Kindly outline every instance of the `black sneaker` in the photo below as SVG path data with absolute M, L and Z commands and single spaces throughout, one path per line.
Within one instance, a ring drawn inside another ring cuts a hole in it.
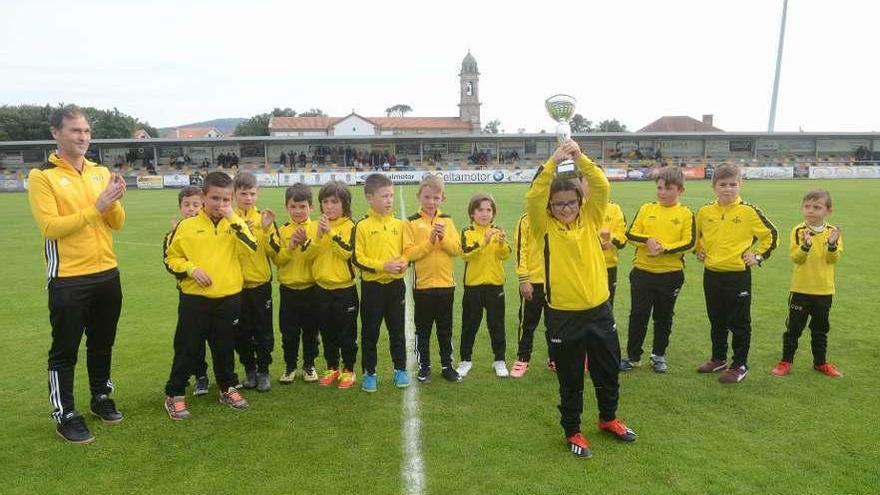
M 441 371 L 441 375 L 446 381 L 454 383 L 459 382 L 463 379 L 458 372 L 451 366 L 447 367 L 443 367 Z
M 430 366 L 423 366 L 422 368 L 421 366 L 417 375 L 417 380 L 423 383 L 431 383 L 431 370 Z
M 192 394 L 194 396 L 204 395 L 208 394 L 209 390 L 209 380 L 207 376 L 201 376 L 196 379 Z
M 85 444 L 93 442 L 95 438 L 90 432 L 85 423 L 83 417 L 79 415 L 76 411 L 70 411 L 64 415 L 56 428 L 56 433 L 67 442 L 75 444 Z
M 256 387 L 257 391 L 262 392 L 268 392 L 271 388 L 271 384 L 270 379 L 268 373 L 256 373 Z
M 116 408 L 115 403 L 107 394 L 100 394 L 102 395 L 95 396 L 91 399 L 90 410 L 92 414 L 98 417 L 106 424 L 116 424 L 122 421 L 123 417 L 122 413 Z
M 242 387 L 246 389 L 253 389 L 257 387 L 257 375 L 256 370 L 246 371 L 246 379 L 242 383 Z

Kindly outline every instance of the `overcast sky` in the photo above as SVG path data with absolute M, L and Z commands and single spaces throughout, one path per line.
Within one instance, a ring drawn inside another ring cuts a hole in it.
M 506 132 L 552 130 L 555 126 L 542 108 L 545 97 L 566 92 L 578 98 L 577 111 L 593 121 L 616 117 L 633 131 L 664 115 L 714 115 L 715 125 L 727 131 L 764 131 L 767 127 L 782 4 L 782 0 L 637 0 L 557 2 L 419 1 L 298 2 L 92 1 L 61 2 L 0 0 L 0 104 L 72 103 L 103 108 L 117 108 L 161 128 L 220 117 L 246 117 L 282 106 L 302 111 L 315 106 L 334 116 L 343 116 L 354 110 L 365 116 L 383 116 L 385 108 L 398 103 L 411 105 L 413 116 L 458 116 L 458 71 L 469 48 L 479 63 L 483 123 L 498 118 Z M 790 0 L 776 126 L 778 131 L 880 131 L 880 99 L 877 94 L 880 3 L 867 0 Z

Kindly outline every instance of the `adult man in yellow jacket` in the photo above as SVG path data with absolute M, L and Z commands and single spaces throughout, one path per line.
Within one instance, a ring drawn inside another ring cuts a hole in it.
M 50 120 L 50 130 L 59 148 L 45 164 L 29 173 L 29 201 L 32 213 L 44 239 L 44 253 L 46 261 L 52 343 L 48 356 L 49 396 L 58 435 L 72 443 L 90 443 L 94 437 L 75 408 L 73 390 L 77 352 L 84 332 L 87 337 L 87 367 L 92 398 L 89 410 L 106 424 L 119 423 L 123 417 L 109 396 L 113 389 L 110 374 L 112 352 L 122 300 L 120 281 L 112 241 L 112 230 L 122 229 L 126 215 L 119 201 L 126 191 L 124 179 L 85 158 L 91 139 L 91 128 L 86 114 L 76 107 L 66 106 L 55 111 Z

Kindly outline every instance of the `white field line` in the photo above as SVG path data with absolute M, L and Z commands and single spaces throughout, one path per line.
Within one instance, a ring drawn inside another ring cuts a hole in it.
M 401 474 L 403 485 L 403 492 L 409 495 L 422 495 L 425 490 L 425 469 L 421 451 L 421 428 L 419 395 L 419 386 L 414 382 L 405 390 L 402 399 L 403 418 L 402 425 L 402 431 L 404 450 L 401 468 Z M 413 320 L 412 275 L 410 271 L 405 278 L 406 288 L 405 323 L 405 330 L 408 368 L 414 372 L 416 363 L 415 350 L 415 330 Z M 399 186 L 398 193 L 400 198 L 401 214 L 400 218 L 405 220 L 406 214 L 403 187 Z

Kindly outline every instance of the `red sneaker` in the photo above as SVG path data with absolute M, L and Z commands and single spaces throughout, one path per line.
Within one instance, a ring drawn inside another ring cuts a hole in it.
M 815 365 L 814 369 L 829 377 L 835 378 L 839 378 L 843 376 L 841 372 L 832 364 L 827 362 L 820 365 Z
M 623 422 L 616 418 L 609 421 L 599 421 L 598 425 L 598 429 L 607 431 L 613 434 L 622 441 L 631 442 L 636 440 L 637 436 L 633 430 L 626 426 Z
M 340 373 L 339 369 L 326 369 L 323 373 L 319 383 L 320 386 L 325 387 L 329 386 L 335 382 L 340 377 Z
M 578 432 L 567 438 L 567 443 L 572 453 L 579 458 L 590 458 L 592 455 L 590 443 L 580 432 Z
M 792 366 L 792 362 L 785 361 L 781 361 L 772 369 L 771 373 L 776 376 L 785 376 L 789 374 Z

